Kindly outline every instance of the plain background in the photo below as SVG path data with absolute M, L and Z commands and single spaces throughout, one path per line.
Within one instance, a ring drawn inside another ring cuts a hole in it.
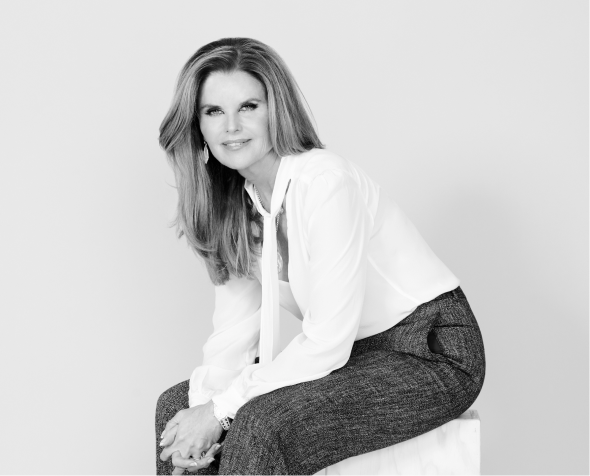
M 157 143 L 159 125 L 169 106 L 177 74 L 187 59 L 202 45 L 225 36 L 252 36 L 275 48 L 291 68 L 312 109 L 323 141 L 330 149 L 358 163 L 399 203 L 438 255 L 460 279 L 481 327 L 487 355 L 487 377 L 476 404 L 482 423 L 482 471 L 489 474 L 588 474 L 588 3 L 584 1 L 302 1 L 293 2 L 103 1 L 5 1 L 0 4 L 0 313 L 1 317 L 0 470 L 5 473 L 127 474 L 154 473 L 154 410 L 159 393 L 186 378 L 202 360 L 202 345 L 210 332 L 214 289 L 203 266 L 169 225 L 175 212 L 174 178 Z

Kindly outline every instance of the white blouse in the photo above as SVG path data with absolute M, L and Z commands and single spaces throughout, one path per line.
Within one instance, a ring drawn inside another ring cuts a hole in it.
M 203 364 L 194 370 L 190 380 L 189 403 L 191 407 L 213 401 L 231 417 L 250 399 L 282 387 L 321 378 L 346 365 L 354 342 L 387 330 L 405 318 L 420 305 L 459 286 L 459 280 L 437 257 L 398 206 L 354 163 L 324 149 L 314 149 L 305 153 L 281 158 L 272 198 L 273 209 L 285 199 L 288 242 L 288 283 L 265 277 L 260 270 L 271 269 L 260 260 L 255 279 L 231 277 L 225 285 L 215 287 L 214 329 L 205 344 Z M 263 299 L 270 303 L 264 308 L 277 325 L 278 307 L 273 299 L 302 321 L 302 331 L 275 358 L 253 364 L 263 345 L 269 345 L 274 336 L 261 337 Z M 261 213 L 252 184 L 246 179 L 245 188 Z

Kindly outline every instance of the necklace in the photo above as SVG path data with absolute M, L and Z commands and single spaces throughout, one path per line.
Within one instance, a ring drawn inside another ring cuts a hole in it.
M 279 274 L 282 270 L 283 264 L 282 257 L 280 253 L 278 239 L 277 242 L 277 270 Z M 278 232 L 280 216 L 284 211 L 282 204 L 278 214 L 277 212 L 276 223 L 276 232 Z M 258 192 L 257 188 L 253 185 L 254 190 L 257 198 L 262 208 L 266 210 L 262 204 L 262 201 Z

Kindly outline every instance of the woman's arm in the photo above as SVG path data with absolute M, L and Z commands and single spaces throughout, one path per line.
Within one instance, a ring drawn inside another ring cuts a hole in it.
M 213 396 L 213 401 L 222 408 L 232 417 L 242 405 L 254 397 L 288 385 L 318 379 L 343 366 L 348 360 L 359 327 L 365 291 L 368 246 L 373 224 L 373 220 L 368 210 L 357 182 L 344 171 L 337 170 L 323 172 L 308 183 L 300 186 L 298 192 L 304 195 L 302 212 L 306 225 L 309 259 L 309 307 L 305 313 L 301 332 L 270 364 L 248 364 L 226 390 Z
M 202 450 L 208 451 L 208 457 L 213 455 L 220 449 L 212 446 L 220 437 L 222 430 L 221 425 L 214 415 L 211 397 L 217 393 L 224 391 L 249 363 L 254 361 L 258 346 L 260 325 L 261 286 L 257 279 L 237 278 L 233 274 L 225 285 L 215 287 L 215 310 L 213 316 L 213 332 L 203 347 L 204 357 L 203 364 L 194 370 L 190 379 L 189 398 L 189 408 L 178 412 L 167 424 L 160 445 L 165 447 L 159 457 L 165 461 L 171 457 L 174 465 L 180 468 L 175 474 L 181 474 L 190 464 L 192 469 L 201 469 L 209 464 L 209 458 L 196 462 L 188 458 L 192 456 L 198 457 Z
M 238 278 L 230 274 L 230 280 L 223 285 L 215 287 L 215 310 L 213 316 L 213 332 L 209 337 L 203 348 L 203 364 L 194 370 L 190 379 L 189 402 L 190 407 L 207 403 L 216 394 L 226 390 L 231 383 L 242 371 L 246 366 L 254 361 L 258 347 L 260 323 L 261 287 L 257 279 Z

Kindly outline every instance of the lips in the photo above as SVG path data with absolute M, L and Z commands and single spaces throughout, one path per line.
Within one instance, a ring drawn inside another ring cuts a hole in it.
M 224 146 L 226 148 L 233 151 L 238 150 L 245 146 L 246 145 L 250 142 L 250 139 L 240 139 L 236 140 L 226 141 L 222 143 Z

